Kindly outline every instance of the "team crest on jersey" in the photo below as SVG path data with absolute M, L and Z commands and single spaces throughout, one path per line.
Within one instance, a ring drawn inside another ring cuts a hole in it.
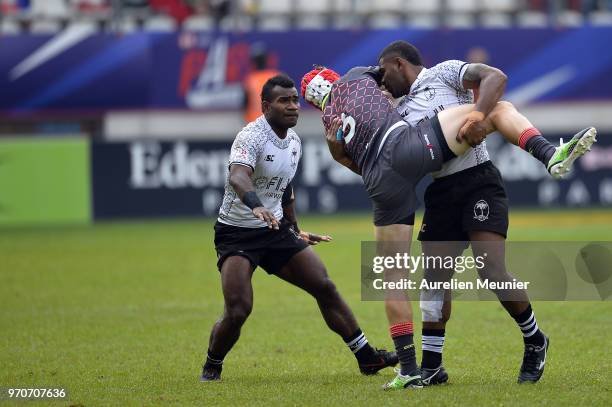
M 482 222 L 488 219 L 489 215 L 489 207 L 488 203 L 484 200 L 480 200 L 478 201 L 477 201 L 474 207 L 474 219 L 475 219 Z
M 433 100 L 435 98 L 436 94 L 435 88 L 429 86 L 425 88 L 424 88 L 423 92 L 426 100 L 429 101 Z
M 296 147 L 293 147 L 291 153 L 291 164 L 292 168 L 296 168 L 298 160 L 298 152 Z

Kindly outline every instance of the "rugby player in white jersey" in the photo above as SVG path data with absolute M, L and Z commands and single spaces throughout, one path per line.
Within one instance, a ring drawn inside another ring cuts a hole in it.
M 485 120 L 497 106 L 496 115 L 507 115 L 505 126 L 496 126 L 500 131 L 514 134 L 519 146 L 532 154 L 544 164 L 553 177 L 558 178 L 569 172 L 574 160 L 582 154 L 572 148 L 581 141 L 590 145 L 594 139 L 591 128 L 578 132 L 567 145 L 556 148 L 541 136 L 540 132 L 508 102 L 499 102 L 504 92 L 507 78 L 500 70 L 486 65 L 455 60 L 445 61 L 429 68 L 424 67 L 418 49 L 408 42 L 395 40 L 380 53 L 379 61 L 384 86 L 396 98 L 401 97 L 397 109 L 407 123 L 413 126 L 431 118 L 447 108 L 474 103 L 474 94 L 478 95 L 474 110 L 466 118 L 466 123 L 460 131 L 461 137 L 479 139 L 490 125 Z M 432 173 L 434 181 L 425 192 L 425 211 L 419 236 L 425 255 L 458 256 L 471 244 L 475 257 L 488 253 L 487 267 L 479 271 L 481 278 L 498 281 L 512 281 L 512 276 L 505 269 L 505 241 L 508 228 L 508 200 L 499 171 L 489 159 L 485 141 L 463 155 L 444 163 L 440 170 Z M 422 379 L 424 386 L 448 382 L 448 376 L 442 364 L 442 356 L 446 325 L 451 313 L 451 295 L 443 290 L 422 291 L 420 304 L 423 318 L 422 339 Z M 525 350 L 518 382 L 538 382 L 544 370 L 548 339 L 539 329 L 526 291 L 520 290 L 509 296 L 501 292 L 497 295 L 505 309 L 516 322 L 523 335 Z M 442 270 L 428 270 L 431 277 Z
M 300 138 L 291 128 L 297 124 L 299 113 L 298 93 L 292 80 L 285 75 L 276 75 L 264 84 L 261 95 L 263 115 L 246 126 L 237 136 L 232 146 L 229 161 L 229 174 L 225 187 L 225 193 L 215 230 L 215 243 L 224 299 L 224 312 L 212 328 L 206 361 L 201 376 L 201 381 L 215 381 L 221 378 L 223 360 L 239 338 L 241 328 L 252 310 L 253 294 L 251 279 L 254 270 L 258 267 L 306 291 L 314 297 L 329 328 L 341 336 L 356 358 L 361 374 L 374 374 L 385 367 L 397 364 L 396 353 L 373 348 L 360 329 L 351 311 L 328 276 L 324 265 L 308 244 L 332 240 L 328 237 L 298 231 L 295 215 L 291 182 L 296 172 L 302 152 Z

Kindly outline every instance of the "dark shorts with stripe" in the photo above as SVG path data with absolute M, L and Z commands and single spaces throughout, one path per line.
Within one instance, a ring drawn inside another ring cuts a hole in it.
M 430 120 L 425 121 L 415 127 L 405 126 L 398 127 L 389 134 L 382 147 L 374 163 L 362 176 L 369 196 L 372 201 L 374 222 L 375 226 L 383 226 L 395 224 L 414 224 L 414 213 L 417 207 L 416 186 L 421 179 L 430 172 L 439 170 L 444 162 L 455 157 L 447 145 L 438 120 L 436 116 Z
M 306 248 L 308 244 L 296 233 L 291 224 L 285 220 L 281 220 L 279 230 L 274 230 L 267 227 L 259 228 L 246 228 L 228 225 L 217 221 L 214 227 L 215 233 L 214 241 L 218 259 L 217 266 L 219 271 L 227 258 L 233 256 L 242 256 L 249 260 L 253 268 L 261 267 L 269 274 L 276 274 L 285 266 L 294 255 Z
M 487 162 L 447 176 L 439 178 L 429 185 L 425 193 L 425 210 L 422 227 L 418 237 L 422 241 L 469 241 L 469 232 L 476 231 L 484 231 L 493 232 L 506 237 L 508 228 L 508 200 L 500 172 L 491 161 Z

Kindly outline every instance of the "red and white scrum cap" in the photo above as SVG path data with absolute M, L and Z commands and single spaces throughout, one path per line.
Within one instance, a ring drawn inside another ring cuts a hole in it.
M 340 79 L 340 75 L 333 70 L 323 67 L 318 66 L 304 75 L 301 82 L 301 93 L 305 100 L 312 105 L 320 109 L 322 109 L 323 102 L 331 90 L 333 83 Z

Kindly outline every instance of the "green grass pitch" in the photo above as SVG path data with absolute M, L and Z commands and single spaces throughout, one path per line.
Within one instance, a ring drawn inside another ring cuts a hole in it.
M 533 304 L 540 326 L 552 337 L 545 377 L 536 385 L 519 386 L 515 383 L 522 355 L 522 341 L 517 327 L 496 302 L 456 302 L 445 345 L 445 361 L 451 384 L 422 390 L 385 393 L 379 387 L 394 374 L 389 368 L 372 377 L 359 376 L 355 360 L 339 337 L 327 330 L 314 301 L 307 295 L 258 269 L 254 277 L 254 310 L 235 349 L 226 358 L 222 382 L 202 384 L 198 380 L 211 326 L 223 308 L 213 245 L 212 220 L 107 223 L 84 227 L 5 229 L 0 232 L 0 387 L 64 387 L 69 391 L 70 401 L 38 402 L 34 405 L 132 406 L 299 405 L 482 406 L 537 405 L 612 405 L 611 354 L 612 302 L 541 302 Z M 301 220 L 302 229 L 331 234 L 334 242 L 316 247 L 338 288 L 353 309 L 371 344 L 391 348 L 382 302 L 360 302 L 359 261 L 360 240 L 373 240 L 369 214 L 356 215 L 305 217 Z M 510 240 L 612 240 L 612 210 L 568 212 L 512 212 Z M 420 349 L 420 313 L 416 305 L 416 343 Z M 25 405 L 29 402 L 0 401 L 0 405 Z

